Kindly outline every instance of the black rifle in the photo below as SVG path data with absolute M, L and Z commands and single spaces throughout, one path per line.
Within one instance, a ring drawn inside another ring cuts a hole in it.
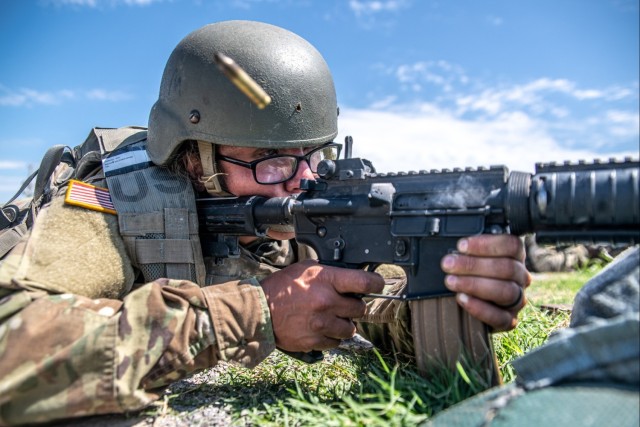
M 537 164 L 535 174 L 508 171 L 504 165 L 488 168 L 389 173 L 377 173 L 369 161 L 358 158 L 325 161 L 318 166 L 318 180 L 302 180 L 303 192 L 296 197 L 266 198 L 262 197 L 210 198 L 197 200 L 203 253 L 223 262 L 225 258 L 239 256 L 238 237 L 242 235 L 264 236 L 269 227 L 276 224 L 293 226 L 297 242 L 309 245 L 316 251 L 321 263 L 348 268 L 373 268 L 381 264 L 394 264 L 403 268 L 407 278 L 407 290 L 401 298 L 411 300 L 452 295 L 444 285 L 440 261 L 444 255 L 454 250 L 458 238 L 484 233 L 495 234 L 508 233 L 518 235 L 535 233 L 538 243 L 567 244 L 581 243 L 614 245 L 640 243 L 640 196 L 639 161 L 631 159 L 557 164 Z

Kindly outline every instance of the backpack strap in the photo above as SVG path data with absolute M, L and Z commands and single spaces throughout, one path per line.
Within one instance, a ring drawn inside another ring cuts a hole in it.
M 47 183 L 55 170 L 60 163 L 62 159 L 66 149 L 70 149 L 63 145 L 54 145 L 48 149 L 43 158 L 39 167 L 34 188 L 33 201 L 37 204 L 44 195 Z M 68 158 L 69 160 L 70 158 L 73 165 L 75 162 L 70 154 Z
M 16 193 L 1 208 L 2 213 L 0 216 L 0 230 L 10 227 L 15 221 L 19 219 L 19 213 L 22 209 L 11 203 L 17 199 L 35 178 L 36 179 L 31 205 L 40 205 L 45 194 L 46 185 L 53 173 L 64 157 L 67 162 L 71 164 L 75 163 L 71 154 L 65 151 L 68 147 L 61 145 L 56 145 L 49 148 L 45 154 L 38 169 L 31 174 L 23 183 Z M 30 217 L 30 222 L 34 219 Z
M 18 244 L 18 243 L 26 233 L 28 230 L 28 228 L 25 220 L 21 222 L 17 222 L 13 227 L 5 230 L 0 230 L 0 259 L 2 259 L 12 248 Z
M 14 207 L 14 205 L 10 205 L 28 186 L 38 173 L 38 170 L 36 170 L 25 180 L 19 189 L 2 207 L 3 214 L 5 210 L 5 207 L 8 208 Z M 5 224 L 1 222 L 0 229 L 5 229 Z M 10 219 L 9 223 L 12 221 Z
M 12 203 L 28 186 L 35 176 L 37 175 L 38 171 L 36 170 L 24 181 L 20 188 L 9 201 L 4 204 L 0 209 L 0 231 L 4 230 L 19 220 L 22 211 L 19 207 Z M 2 242 L 4 242 L 4 236 L 0 241 L 0 246 L 2 246 Z M 0 248 L 0 256 L 2 256 L 2 251 Z
M 48 199 L 49 193 L 47 185 L 57 167 L 63 160 L 71 165 L 75 163 L 68 147 L 61 145 L 55 145 L 47 150 L 41 162 L 39 169 L 32 173 L 23 183 L 13 197 L 0 208 L 0 259 L 5 255 L 21 240 L 33 223 L 41 205 Z M 14 203 L 34 179 L 36 179 L 33 196 L 29 199 L 23 199 Z

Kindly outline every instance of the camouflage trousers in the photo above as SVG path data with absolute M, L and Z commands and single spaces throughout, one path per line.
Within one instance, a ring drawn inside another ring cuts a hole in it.
M 388 353 L 400 354 L 406 357 L 413 358 L 415 354 L 411 329 L 411 317 L 409 305 L 406 301 L 396 299 L 372 298 L 367 301 L 367 314 L 361 318 L 357 319 L 357 327 L 358 333 L 373 343 L 381 352 Z M 406 285 L 406 280 L 387 281 L 389 283 L 385 288 L 384 293 L 388 295 L 401 295 Z

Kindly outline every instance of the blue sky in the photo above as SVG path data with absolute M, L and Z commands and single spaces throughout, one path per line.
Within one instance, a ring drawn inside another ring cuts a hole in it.
M 313 43 L 325 57 L 334 75 L 340 108 L 340 142 L 346 134 L 355 137 L 354 155 L 371 159 L 380 171 L 391 171 L 505 164 L 514 170 L 533 171 L 535 162 L 617 157 L 639 154 L 639 0 L 476 0 L 444 1 L 420 0 L 247 0 L 225 1 L 189 0 L 3 0 L 0 9 L 0 203 L 7 200 L 32 168 L 36 168 L 47 147 L 55 144 L 76 145 L 82 142 L 92 127 L 146 126 L 149 111 L 157 96 L 162 72 L 170 52 L 186 34 L 208 23 L 231 19 L 259 20 L 288 28 Z

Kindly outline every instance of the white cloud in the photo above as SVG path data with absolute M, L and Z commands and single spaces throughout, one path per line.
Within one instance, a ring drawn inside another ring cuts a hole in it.
M 61 6 L 65 6 L 69 5 L 74 6 L 93 7 L 97 7 L 98 3 L 98 0 L 54 0 L 50 1 L 55 5 Z
M 163 0 L 124 0 L 124 3 L 128 5 L 135 6 L 147 6 L 152 4 L 153 3 L 158 3 L 162 1 Z
M 415 91 L 420 91 L 422 87 L 421 83 L 427 83 L 438 87 L 447 92 L 452 91 L 456 84 L 460 84 L 464 85 L 469 81 L 462 68 L 453 64 L 441 60 L 439 61 L 423 61 L 412 64 L 401 65 L 396 68 L 395 73 L 396 77 L 403 87 L 408 87 Z
M 130 94 L 123 91 L 115 90 L 117 91 L 109 91 L 102 89 L 93 89 L 86 92 L 86 97 L 91 100 L 116 102 L 121 101 L 129 100 L 133 97 Z
M 628 98 L 634 96 L 638 97 L 638 82 L 636 81 L 633 88 L 623 87 L 619 87 L 617 86 L 608 88 L 605 94 L 605 100 L 610 101 L 616 101 Z
M 283 3 L 288 5 L 292 3 L 297 4 L 301 3 L 298 1 L 292 2 L 292 0 L 234 0 L 230 3 L 232 7 L 240 8 L 247 10 L 251 9 L 255 5 L 263 3 L 275 4 L 278 3 Z
M 97 8 L 103 6 L 110 6 L 114 7 L 123 4 L 127 6 L 148 6 L 154 3 L 158 3 L 165 0 L 50 0 L 47 2 L 57 6 L 71 6 L 82 7 Z
M 62 90 L 53 92 L 49 91 L 42 91 L 26 88 L 22 88 L 16 91 L 0 86 L 0 106 L 31 106 L 35 104 L 48 105 L 56 105 L 75 96 L 73 92 L 68 90 Z
M 456 87 L 443 97 L 434 97 L 436 110 L 449 111 L 451 116 L 466 126 L 471 123 L 489 125 L 505 118 L 513 119 L 516 113 L 528 118 L 535 126 L 530 129 L 523 127 L 520 136 L 526 137 L 528 133 L 539 135 L 541 130 L 555 145 L 544 149 L 557 154 L 549 158 L 576 157 L 601 157 L 613 147 L 626 147 L 626 153 L 610 152 L 603 157 L 617 157 L 621 154 L 639 157 L 638 148 L 640 133 L 640 117 L 637 107 L 638 93 L 632 88 L 638 84 L 633 82 L 629 87 L 613 86 L 602 88 L 581 88 L 575 83 L 566 79 L 539 78 L 525 83 L 492 87 L 483 82 L 474 82 L 463 89 Z M 529 141 L 531 146 L 540 146 L 539 139 Z M 485 87 L 474 91 L 472 87 Z
M 0 160 L 0 170 L 26 170 L 27 168 L 27 163 L 22 161 L 2 160 Z
M 339 140 L 343 140 L 345 135 L 352 135 L 354 139 L 354 156 L 370 159 L 380 172 L 440 169 L 444 168 L 489 166 L 499 164 L 507 165 L 509 169 L 533 172 L 535 162 L 558 161 L 630 156 L 638 157 L 638 153 L 625 151 L 602 154 L 584 145 L 578 148 L 566 147 L 555 138 L 544 123 L 522 112 L 502 113 L 488 119 L 463 119 L 433 105 L 414 106 L 403 111 L 379 111 L 345 108 L 341 109 L 339 125 L 340 131 Z
M 627 88 L 613 87 L 601 89 L 583 89 L 577 88 L 576 84 L 565 79 L 556 79 L 542 78 L 523 84 L 497 88 L 493 86 L 478 93 L 459 95 L 455 101 L 460 115 L 469 112 L 481 112 L 491 115 L 495 115 L 514 108 L 527 107 L 534 113 L 539 114 L 549 113 L 558 117 L 566 117 L 568 112 L 566 108 L 558 105 L 559 101 L 554 96 L 563 95 L 576 101 L 590 101 L 594 100 L 619 101 L 633 96 L 633 92 Z
M 56 91 L 42 91 L 29 88 L 23 88 L 16 90 L 12 90 L 0 85 L 0 106 L 17 107 L 30 107 L 36 105 L 59 105 L 66 101 L 77 99 L 79 95 L 78 91 L 65 89 Z M 92 89 L 81 94 L 84 98 L 95 101 L 104 101 L 117 102 L 131 99 L 132 95 L 121 90 L 109 91 L 102 89 Z
M 400 10 L 408 5 L 407 0 L 389 0 L 385 1 L 375 0 L 349 0 L 349 7 L 357 16 L 373 14 L 383 12 L 392 12 Z
M 493 116 L 516 109 L 525 109 L 528 113 L 538 115 L 549 115 L 558 118 L 568 117 L 571 109 L 567 108 L 567 103 L 572 102 L 585 104 L 589 102 L 612 103 L 638 100 L 638 82 L 626 86 L 616 85 L 600 88 L 583 88 L 576 83 L 567 79 L 542 77 L 531 81 L 518 84 L 493 84 L 483 80 L 471 77 L 467 73 L 461 66 L 441 60 L 439 61 L 422 61 L 392 66 L 381 64 L 374 64 L 371 69 L 385 76 L 393 77 L 398 84 L 392 93 L 412 94 L 417 98 L 420 94 L 428 89 L 430 93 L 430 99 L 437 99 L 441 105 L 447 104 L 450 108 L 455 109 L 457 115 L 478 114 Z M 387 95 L 383 94 L 379 98 L 386 99 Z
M 411 6 L 411 0 L 350 0 L 348 4 L 348 8 L 355 16 L 357 23 L 362 29 L 369 30 L 379 30 L 391 28 L 395 26 L 398 12 Z
M 375 110 L 381 110 L 386 109 L 391 106 L 392 106 L 395 101 L 397 100 L 397 96 L 389 96 L 387 97 L 376 101 L 369 107 Z
M 638 137 L 640 133 L 640 117 L 636 114 L 625 111 L 612 110 L 605 113 L 605 117 L 610 127 L 611 134 L 622 137 Z

